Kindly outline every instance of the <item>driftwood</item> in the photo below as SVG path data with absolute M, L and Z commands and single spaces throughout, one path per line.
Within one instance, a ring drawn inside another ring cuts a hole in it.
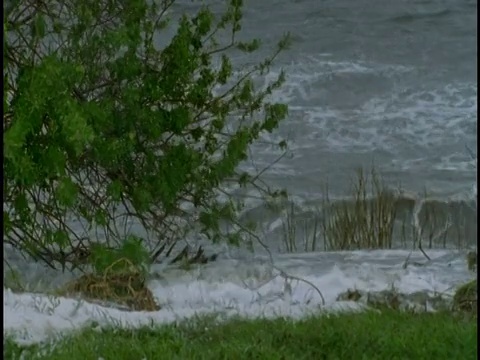
M 195 254 L 196 255 L 190 256 L 189 251 L 189 246 L 187 245 L 169 264 L 174 264 L 183 261 L 190 265 L 193 264 L 205 264 L 212 261 L 215 261 L 218 255 L 219 254 L 215 254 L 208 256 L 206 256 L 201 245 Z
M 68 251 L 57 251 L 59 252 L 42 251 L 37 254 L 39 258 L 48 263 L 50 267 L 56 269 L 55 262 L 59 263 L 63 272 L 66 268 L 71 271 L 89 263 L 92 252 L 90 246 L 80 243 Z M 183 263 L 188 265 L 199 264 L 205 264 L 216 260 L 219 254 L 206 255 L 202 246 L 199 246 L 196 251 L 193 251 L 188 244 L 169 262 L 170 264 Z M 158 262 L 160 257 L 164 259 L 170 257 L 175 244 L 169 246 L 164 255 L 163 253 L 167 248 L 167 244 L 165 244 L 150 257 L 151 263 Z M 115 250 L 115 247 L 108 247 L 109 250 Z

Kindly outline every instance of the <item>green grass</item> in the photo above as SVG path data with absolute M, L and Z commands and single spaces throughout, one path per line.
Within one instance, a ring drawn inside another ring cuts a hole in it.
M 93 360 L 166 359 L 309 359 L 473 359 L 477 359 L 477 327 L 476 320 L 455 317 L 448 313 L 424 314 L 414 314 L 386 311 L 381 314 L 372 312 L 312 317 L 299 321 L 283 319 L 269 320 L 251 320 L 233 319 L 216 326 L 211 319 L 202 319 L 183 324 L 133 330 L 104 329 L 101 333 L 92 329 L 86 329 L 57 342 L 56 346 L 45 352 L 41 346 L 22 348 L 6 339 L 4 350 L 4 359 L 18 359 L 22 350 L 26 359 L 44 359 Z

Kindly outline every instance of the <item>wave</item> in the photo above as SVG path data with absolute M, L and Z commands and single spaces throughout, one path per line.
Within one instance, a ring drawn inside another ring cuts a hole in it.
M 453 14 L 455 12 L 451 9 L 441 9 L 443 10 L 431 11 L 424 11 L 426 12 L 418 11 L 413 11 L 409 12 L 386 19 L 387 22 L 406 23 L 410 23 L 423 20 L 430 19 L 437 19 L 447 17 Z
M 392 236 L 394 248 L 411 248 L 416 242 L 418 246 L 418 231 L 420 231 L 425 248 L 467 248 L 476 247 L 477 239 L 477 210 L 476 197 L 460 199 L 423 198 L 419 196 L 403 195 L 395 198 L 391 208 L 394 219 Z M 286 251 L 283 247 L 286 236 L 293 236 L 297 245 L 303 243 L 308 238 L 312 238 L 316 231 L 319 251 L 325 249 L 325 242 L 323 228 L 324 221 L 330 221 L 336 212 L 331 209 L 349 209 L 350 216 L 355 217 L 355 209 L 356 203 L 350 198 L 332 200 L 327 204 L 320 200 L 306 200 L 302 203 L 297 202 L 292 209 L 291 203 L 285 203 L 281 209 L 270 210 L 261 205 L 254 207 L 243 214 L 243 221 L 255 220 L 262 223 L 262 232 L 273 251 Z M 378 199 L 372 198 L 366 202 L 369 209 Z M 415 216 L 418 216 L 419 225 L 415 224 Z

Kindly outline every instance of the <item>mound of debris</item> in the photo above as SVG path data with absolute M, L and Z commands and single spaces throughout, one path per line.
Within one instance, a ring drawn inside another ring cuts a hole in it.
M 59 293 L 66 296 L 78 296 L 86 300 L 103 305 L 112 305 L 122 310 L 141 311 L 153 311 L 160 310 L 160 306 L 156 302 L 151 292 L 146 285 L 146 277 L 144 273 L 138 270 L 133 266 L 124 267 L 129 270 L 120 272 L 107 270 L 102 274 L 96 274 L 88 273 L 83 275 L 79 278 L 68 283 Z M 125 262 L 129 265 L 131 265 L 127 259 L 120 259 L 119 261 Z
M 477 289 L 477 280 L 475 279 L 459 287 L 456 292 L 453 299 L 453 310 L 469 314 L 473 316 L 477 316 L 477 298 L 478 294 Z
M 355 289 L 350 289 L 336 297 L 338 301 L 354 301 L 375 309 L 391 309 L 404 311 L 421 312 L 437 311 L 448 310 L 452 308 L 452 297 L 438 294 L 430 294 L 426 292 L 417 292 L 409 294 L 403 294 L 398 292 L 394 289 L 375 292 L 368 292 Z

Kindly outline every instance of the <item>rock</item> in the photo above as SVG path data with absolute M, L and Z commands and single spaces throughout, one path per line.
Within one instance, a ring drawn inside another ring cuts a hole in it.
M 475 251 L 469 251 L 467 255 L 467 265 L 469 270 L 474 271 L 476 270 L 477 266 L 477 252 Z
M 456 292 L 453 299 L 453 310 L 477 316 L 477 280 L 475 279 L 459 287 Z
M 439 295 L 434 295 L 423 292 L 417 292 L 409 294 L 405 294 L 399 293 L 395 290 L 386 290 L 375 292 L 369 292 L 349 289 L 337 297 L 337 301 L 355 301 L 363 304 L 369 307 L 377 309 L 390 309 L 406 311 L 420 312 L 444 310 L 451 308 L 452 299 Z

